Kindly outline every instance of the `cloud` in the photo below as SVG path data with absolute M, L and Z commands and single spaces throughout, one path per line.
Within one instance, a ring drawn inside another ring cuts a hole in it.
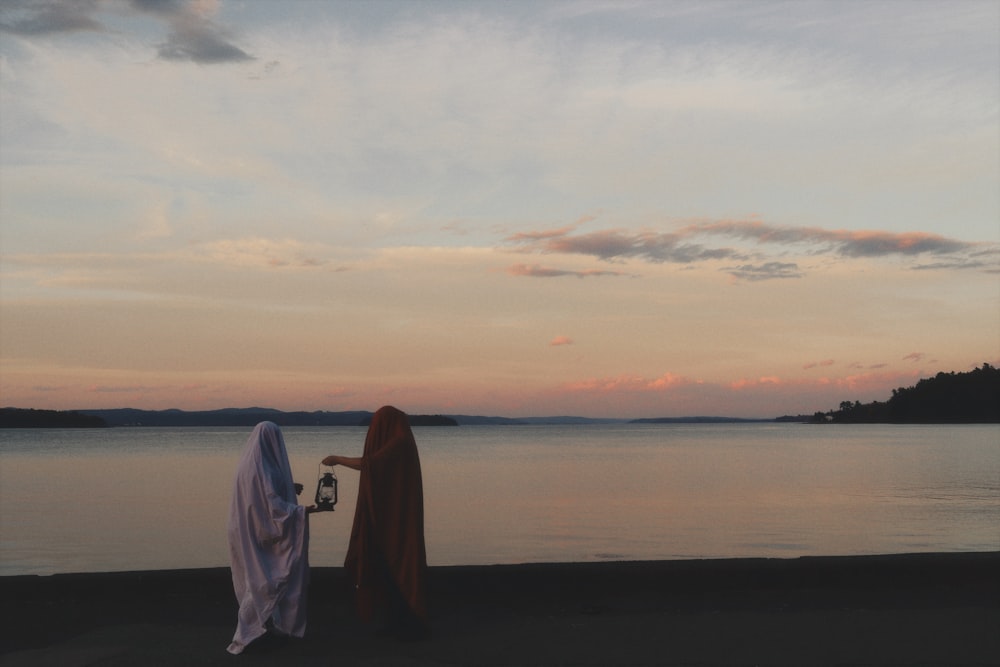
M 753 221 L 719 221 L 693 225 L 682 230 L 683 235 L 712 234 L 782 245 L 795 244 L 825 245 L 838 254 L 849 257 L 878 257 L 890 255 L 947 254 L 968 251 L 975 245 L 933 234 L 918 232 L 897 233 L 868 230 L 830 230 L 806 227 L 780 227 Z
M 778 376 L 763 376 L 755 379 L 750 379 L 742 378 L 728 383 L 728 388 L 738 391 L 758 388 L 762 386 L 778 386 L 786 383 Z
M 898 233 L 874 230 L 829 230 L 812 227 L 785 227 L 765 224 L 759 221 L 730 221 L 726 220 L 688 225 L 674 232 L 636 231 L 613 229 L 577 234 L 579 223 L 555 229 L 519 233 L 506 237 L 503 241 L 522 253 L 588 255 L 607 262 L 619 262 L 632 259 L 654 263 L 690 264 L 707 261 L 732 259 L 745 261 L 766 254 L 768 246 L 813 246 L 807 251 L 813 255 L 828 253 L 847 258 L 876 258 L 897 255 L 908 256 L 929 255 L 946 258 L 935 264 L 927 264 L 914 268 L 979 268 L 997 270 L 997 265 L 963 258 L 962 256 L 995 258 L 996 250 L 980 244 L 961 241 L 934 234 L 919 232 Z M 751 281 L 804 277 L 796 262 L 764 261 L 760 263 L 748 263 L 722 269 L 737 279 Z M 753 250 L 711 246 L 706 240 L 711 237 L 725 237 L 741 241 L 752 241 L 760 246 Z M 511 275 L 537 275 L 547 277 L 566 274 L 560 271 L 522 265 L 512 268 Z
M 648 378 L 636 375 L 622 375 L 614 377 L 592 378 L 567 383 L 562 386 L 563 391 L 587 393 L 606 393 L 663 391 L 675 388 L 700 383 L 668 372 L 656 378 Z
M 98 17 L 103 9 L 125 10 L 162 21 L 170 28 L 166 41 L 157 46 L 157 53 L 161 59 L 173 61 L 189 61 L 201 64 L 215 64 L 253 60 L 252 56 L 233 44 L 224 29 L 213 22 L 212 17 L 218 12 L 218 3 L 214 0 L 123 0 L 119 2 L 100 2 L 96 0 L 52 0 L 37 2 L 13 0 L 0 10 L 0 31 L 27 37 L 35 37 L 63 33 L 84 32 L 111 32 Z
M 574 342 L 570 337 L 566 336 L 557 336 L 550 341 L 549 346 L 557 346 L 572 345 Z
M 515 243 L 528 243 L 546 240 L 546 239 L 563 237 L 576 229 L 577 225 L 572 225 L 556 229 L 532 232 L 523 232 L 512 235 L 505 240 Z
M 953 262 L 938 262 L 918 265 L 913 267 L 914 270 L 973 270 L 977 269 L 982 270 L 987 273 L 996 273 L 1000 272 L 1000 266 L 983 262 L 959 261 Z
M 607 230 L 571 236 L 572 226 L 555 230 L 519 234 L 508 237 L 505 241 L 521 246 L 522 250 L 529 252 L 588 255 L 607 261 L 635 258 L 656 263 L 689 263 L 702 260 L 735 257 L 734 251 L 727 249 L 713 249 L 694 244 L 683 243 L 679 235 L 671 233 L 657 233 L 649 231 L 629 232 L 622 230 Z
M 231 266 L 280 268 L 285 267 L 312 268 L 324 266 L 327 262 L 310 254 L 303 243 L 293 240 L 275 240 L 255 237 L 231 240 L 221 240 L 204 244 L 198 248 L 199 253 L 218 263 Z
M 794 263 L 776 262 L 768 262 L 760 265 L 747 264 L 736 267 L 724 269 L 733 277 L 741 280 L 754 281 L 760 281 L 772 279 L 801 278 L 804 274 L 798 269 L 798 265 Z
M 727 416 L 757 416 L 785 414 L 807 414 L 832 408 L 845 399 L 864 401 L 885 400 L 894 388 L 913 384 L 919 377 L 919 372 L 863 372 L 845 376 L 789 377 L 773 374 L 729 379 L 703 380 L 667 373 L 659 377 L 647 377 L 629 374 L 585 379 L 559 385 L 557 391 L 572 405 L 587 405 L 593 414 L 606 413 L 613 406 L 618 406 L 636 416 L 692 416 L 712 413 L 724 406 L 719 414 Z
M 927 354 L 920 352 L 913 352 L 903 357 L 902 360 L 914 362 L 918 362 L 925 358 Z
M 618 276 L 629 275 L 619 271 L 601 270 L 596 269 L 577 271 L 548 268 L 537 265 L 515 264 L 507 268 L 507 273 L 514 276 L 539 277 L 546 278 L 568 276 L 574 276 L 580 278 L 599 276 Z
M 985 247 L 985 248 L 968 253 L 967 257 L 962 257 L 917 265 L 912 268 L 916 270 L 945 270 L 949 269 L 966 270 L 981 270 L 987 273 L 1000 273 L 1000 247 Z
M 158 53 L 160 58 L 173 61 L 190 61 L 201 64 L 213 64 L 248 61 L 254 58 L 230 42 L 224 30 L 217 26 L 200 12 L 189 6 L 178 11 L 168 14 L 166 18 L 172 29 L 168 36 L 167 41 L 159 46 Z
M 33 2 L 10 0 L 0 10 L 0 31 L 28 37 L 62 33 L 88 31 L 101 32 L 105 31 L 105 26 L 91 16 L 99 9 L 97 0 Z
M 818 367 L 822 367 L 831 366 L 835 363 L 833 359 L 828 359 L 818 362 L 811 362 L 806 364 L 801 367 L 805 370 L 812 369 Z

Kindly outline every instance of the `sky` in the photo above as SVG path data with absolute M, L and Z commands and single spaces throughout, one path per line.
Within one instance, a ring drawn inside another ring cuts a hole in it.
M 284 410 L 372 410 L 389 403 L 411 413 L 631 418 L 707 415 L 764 418 L 836 409 L 842 401 L 881 401 L 922 378 L 1000 361 L 1000 2 L 649 2 L 586 0 L 567 2 L 350 2 L 237 0 L 0 0 L 0 405 L 36 409 L 273 407 Z

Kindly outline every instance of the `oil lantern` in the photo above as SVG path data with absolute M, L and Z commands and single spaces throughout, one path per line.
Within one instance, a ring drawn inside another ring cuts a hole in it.
M 337 483 L 337 479 L 332 466 L 325 466 L 321 464 L 319 468 L 320 472 L 315 499 L 315 503 L 318 511 L 334 511 L 334 505 L 338 502 Z

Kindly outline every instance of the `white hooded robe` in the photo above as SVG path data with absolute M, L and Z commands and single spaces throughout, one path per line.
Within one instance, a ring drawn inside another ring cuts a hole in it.
M 309 574 L 308 555 L 308 519 L 305 507 L 298 504 L 283 436 L 278 425 L 264 421 L 256 426 L 247 442 L 236 471 L 228 524 L 232 580 L 239 607 L 237 629 L 227 651 L 240 654 L 248 644 L 265 633 L 269 626 L 275 633 L 296 637 L 304 636 L 306 625 L 306 609 Z

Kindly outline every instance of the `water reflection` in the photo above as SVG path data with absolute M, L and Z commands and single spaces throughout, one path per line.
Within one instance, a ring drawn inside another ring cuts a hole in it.
M 885 553 L 889 552 L 1000 550 L 1000 444 L 997 427 L 813 427 L 789 425 L 696 426 L 526 427 L 416 428 L 423 470 L 428 558 L 432 565 L 598 560 Z M 225 527 L 233 471 L 249 429 L 117 429 L 97 431 L 0 431 L 0 574 L 151 569 L 225 566 L 228 562 Z M 306 486 L 301 502 L 310 504 L 317 480 L 319 459 L 328 454 L 361 455 L 364 428 L 284 428 L 295 479 Z M 357 472 L 339 468 L 340 500 L 336 512 L 312 516 L 310 561 L 317 566 L 341 565 L 346 550 L 357 491 Z

